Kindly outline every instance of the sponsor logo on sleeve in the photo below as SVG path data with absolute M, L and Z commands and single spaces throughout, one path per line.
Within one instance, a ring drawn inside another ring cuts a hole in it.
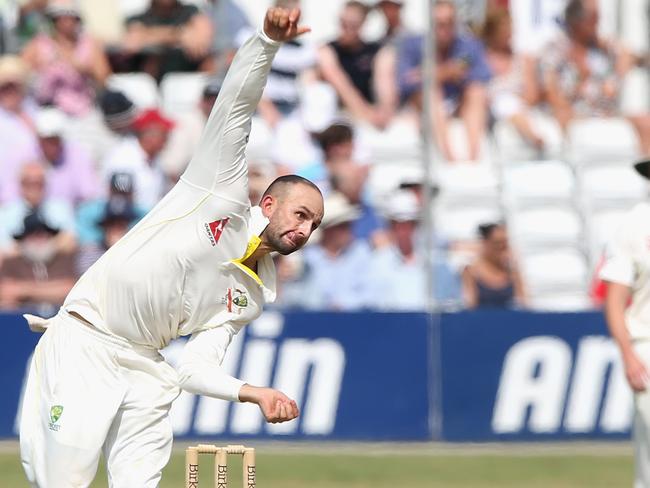
M 218 220 L 209 223 L 205 223 L 206 232 L 211 243 L 213 247 L 217 244 L 223 232 L 225 227 L 229 220 L 229 218 L 226 218 Z

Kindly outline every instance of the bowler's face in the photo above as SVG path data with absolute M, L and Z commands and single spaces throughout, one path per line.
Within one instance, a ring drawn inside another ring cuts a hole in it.
M 323 217 L 323 202 L 321 193 L 306 185 L 296 184 L 289 187 L 286 194 L 274 201 L 272 212 L 269 218 L 270 223 L 265 232 L 267 241 L 272 245 L 273 249 L 281 254 L 286 255 L 296 251 L 305 245 L 312 233 L 320 224 Z

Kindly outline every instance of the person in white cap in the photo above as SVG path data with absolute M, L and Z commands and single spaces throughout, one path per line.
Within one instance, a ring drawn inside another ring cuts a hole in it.
M 425 310 L 427 302 L 427 277 L 425 272 L 423 251 L 421 241 L 418 237 L 421 206 L 415 192 L 410 189 L 399 189 L 390 195 L 383 209 L 384 216 L 388 222 L 389 245 L 375 249 L 369 262 L 367 277 L 368 283 L 368 298 L 367 305 L 373 309 L 417 311 Z M 446 260 L 446 254 L 436 247 L 433 271 L 435 282 L 435 301 L 441 306 L 459 305 L 460 297 L 460 283 L 458 275 L 452 271 Z
M 304 254 L 304 273 L 299 280 L 286 290 L 285 304 L 299 308 L 327 310 L 353 310 L 362 308 L 365 304 L 368 263 L 371 249 L 365 240 L 355 238 L 352 225 L 362 215 L 359 207 L 350 203 L 342 193 L 332 192 L 325 198 L 325 216 L 322 223 L 319 242 L 305 249 Z
M 634 393 L 634 421 L 632 434 L 635 456 L 635 488 L 650 487 L 650 305 L 650 202 L 640 202 L 626 214 L 608 246 L 604 264 L 600 272 L 600 278 L 608 284 L 605 305 L 605 313 L 610 333 L 618 346 L 622 357 L 627 380 Z M 650 179 L 650 159 L 636 163 L 635 168 L 643 177 Z
M 249 385 L 226 374 L 220 366 L 233 336 L 260 314 L 264 304 L 275 299 L 275 271 L 270 252 L 289 254 L 303 246 L 324 216 L 321 192 L 307 180 L 289 175 L 273 181 L 258 206 L 252 208 L 248 199 L 248 175 L 244 153 L 249 134 L 252 115 L 259 100 L 273 57 L 281 43 L 310 30 L 298 25 L 300 10 L 268 9 L 262 30 L 242 45 L 231 66 L 196 153 L 179 182 L 156 207 L 111 248 L 80 278 L 54 319 L 27 317 L 32 329 L 46 329 L 33 354 L 21 412 L 20 438 L 23 467 L 31 484 L 38 487 L 87 487 L 94 477 L 101 453 L 105 456 L 111 487 L 156 487 L 171 453 L 172 433 L 168 412 L 181 388 L 193 393 L 257 404 L 268 422 L 285 422 L 298 417 L 298 404 L 277 390 Z M 179 336 L 190 336 L 176 371 L 161 357 L 159 350 Z

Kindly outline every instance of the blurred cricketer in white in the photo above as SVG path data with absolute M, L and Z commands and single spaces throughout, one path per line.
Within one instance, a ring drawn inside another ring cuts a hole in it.
M 650 288 L 650 203 L 644 202 L 635 206 L 625 217 L 608 248 L 605 262 L 599 276 L 608 283 L 606 301 L 606 316 L 610 333 L 620 348 L 627 380 L 634 392 L 634 412 L 633 441 L 635 449 L 635 488 L 650 488 Z M 634 168 L 643 176 L 650 179 L 650 160 L 637 163 Z
M 264 303 L 275 300 L 275 273 L 270 251 L 288 254 L 302 247 L 323 217 L 322 195 L 312 183 L 297 176 L 281 177 L 271 185 L 256 208 L 248 202 L 248 177 L 244 152 L 251 126 L 251 117 L 260 98 L 272 60 L 282 41 L 290 40 L 310 29 L 298 26 L 300 11 L 272 8 L 266 12 L 263 29 L 241 47 L 230 68 L 195 155 L 181 179 L 163 200 L 136 226 L 81 277 L 56 317 L 48 321 L 28 316 L 31 328 L 46 328 L 34 352 L 23 403 L 20 431 L 22 464 L 33 487 L 87 487 L 94 477 L 102 450 L 106 458 L 110 487 L 156 487 L 171 453 L 172 433 L 168 412 L 180 389 L 217 398 L 258 404 L 268 423 L 289 421 L 300 415 L 296 403 L 277 390 L 249 385 L 224 373 L 219 367 L 233 335 L 259 315 Z M 176 337 L 190 335 L 177 371 L 165 362 L 158 351 Z

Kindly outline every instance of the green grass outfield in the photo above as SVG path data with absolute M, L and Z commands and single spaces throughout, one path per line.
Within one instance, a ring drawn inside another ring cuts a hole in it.
M 560 447 L 516 445 L 472 448 L 422 445 L 422 447 L 405 444 L 378 448 L 365 446 L 351 447 L 345 445 L 325 449 L 296 445 L 284 451 L 281 444 L 267 447 L 262 445 L 257 448 L 258 486 L 262 488 L 352 488 L 411 487 L 415 488 L 456 487 L 568 487 L 623 487 L 632 485 L 633 464 L 629 445 L 595 448 L 585 444 L 580 447 Z M 17 453 L 4 448 L 0 454 L 0 487 L 26 487 Z M 183 488 L 184 469 L 182 450 L 176 450 L 164 473 L 161 488 Z M 241 460 L 232 456 L 229 487 L 241 487 Z M 201 487 L 211 487 L 211 456 L 201 456 L 202 470 Z M 102 468 L 92 488 L 106 487 L 105 474 Z

